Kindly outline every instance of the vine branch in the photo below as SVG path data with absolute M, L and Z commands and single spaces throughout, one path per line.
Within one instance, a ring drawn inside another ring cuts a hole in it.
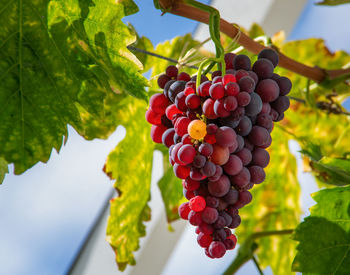
M 318 83 L 319 83 L 328 78 L 331 80 L 346 74 L 350 74 L 350 68 L 346 69 L 327 70 L 319 67 L 312 67 L 299 62 L 290 58 L 279 52 L 279 66 L 301 75 L 306 77 Z M 207 24 L 209 23 L 209 13 L 189 5 L 182 1 L 172 0 L 159 0 L 160 7 L 170 13 L 191 19 Z M 257 54 L 266 47 L 256 42 L 244 33 L 241 33 L 237 41 L 238 45 L 239 44 L 252 53 Z M 220 31 L 232 38 L 236 38 L 239 28 L 220 18 Z

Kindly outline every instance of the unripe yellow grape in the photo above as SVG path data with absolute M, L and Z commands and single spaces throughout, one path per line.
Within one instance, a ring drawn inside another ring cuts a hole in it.
M 199 120 L 194 120 L 190 122 L 187 129 L 188 130 L 188 134 L 194 139 L 200 139 L 204 138 L 207 132 L 206 129 L 206 125 L 203 121 Z

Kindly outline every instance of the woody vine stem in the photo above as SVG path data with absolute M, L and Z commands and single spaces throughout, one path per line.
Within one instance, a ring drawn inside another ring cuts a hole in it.
M 350 77 L 350 68 L 344 69 L 329 70 L 317 67 L 311 67 L 296 61 L 279 52 L 279 66 L 306 77 L 318 83 L 329 81 L 342 77 Z M 210 22 L 210 13 L 204 9 L 198 7 L 198 4 L 209 7 L 205 5 L 192 0 L 183 1 L 173 0 L 159 0 L 159 4 L 164 11 L 200 22 L 207 24 Z M 242 32 L 236 42 L 252 53 L 257 54 L 266 47 L 258 43 Z M 235 38 L 240 31 L 238 27 L 220 18 L 220 31 L 232 38 Z

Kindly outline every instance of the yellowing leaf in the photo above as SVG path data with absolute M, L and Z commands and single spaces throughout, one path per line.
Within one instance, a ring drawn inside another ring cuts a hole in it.
M 127 132 L 125 138 L 109 155 L 105 167 L 105 171 L 111 178 L 116 180 L 115 187 L 119 191 L 119 196 L 111 201 L 107 232 L 107 239 L 113 248 L 116 254 L 116 260 L 120 270 L 124 270 L 127 264 L 135 264 L 133 252 L 139 248 L 139 238 L 145 235 L 145 227 L 142 221 L 149 220 L 150 215 L 147 203 L 150 198 L 150 188 L 152 159 L 154 146 L 150 137 L 150 127 L 143 116 L 147 106 L 144 102 L 129 98 L 130 100 L 117 111 L 123 114 L 121 121 Z

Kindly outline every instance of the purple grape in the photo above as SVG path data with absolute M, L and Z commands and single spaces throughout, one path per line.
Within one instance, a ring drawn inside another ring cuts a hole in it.
M 170 85 L 168 92 L 168 98 L 169 98 L 171 102 L 175 103 L 175 99 L 177 95 L 185 89 L 186 83 L 185 81 L 176 81 Z
M 246 148 L 243 148 L 242 150 L 236 153 L 236 157 L 237 155 L 241 160 L 243 165 L 246 166 L 250 163 L 252 159 L 252 155 L 251 151 Z
M 215 181 L 219 180 L 219 179 L 223 173 L 223 170 L 221 166 L 220 165 L 216 165 L 216 170 L 214 175 L 208 178 L 211 181 Z
M 248 191 L 242 191 L 241 193 L 240 191 L 239 198 L 238 202 L 234 205 L 236 206 L 237 204 L 238 208 L 240 208 L 248 204 L 252 201 L 252 196 L 250 192 Z
M 233 61 L 234 67 L 234 69 L 238 70 L 241 69 L 247 71 L 249 71 L 251 66 L 251 62 L 249 57 L 245 55 L 236 55 Z
M 231 112 L 231 116 L 233 120 L 240 120 L 245 114 L 245 108 L 241 107 L 237 107 L 234 111 Z M 249 106 L 248 104 L 247 108 Z M 261 99 L 260 100 L 261 102 Z
M 234 111 L 237 107 L 238 105 L 236 97 L 232 96 L 227 96 L 224 100 L 224 106 L 225 110 L 230 111 Z M 214 103 L 214 107 L 215 109 L 215 105 Z
M 267 129 L 271 128 L 273 123 L 272 118 L 269 114 L 260 114 L 257 116 L 256 123 L 257 125 L 263 127 Z
M 226 211 L 232 218 L 237 215 L 239 214 L 237 213 L 239 213 L 237 208 L 232 205 L 230 205 L 227 209 Z M 238 201 L 238 198 L 237 199 Z
M 252 124 L 251 120 L 247 116 L 243 116 L 238 125 L 235 129 L 236 133 L 242 136 L 245 136 L 249 134 L 252 128 Z
M 223 197 L 223 200 L 227 203 L 231 205 L 237 202 L 238 201 L 239 193 L 236 189 L 230 189 L 228 193 Z
M 279 61 L 279 57 L 276 51 L 272 49 L 269 49 L 265 48 L 265 49 L 261 51 L 258 55 L 258 59 L 264 58 L 269 59 L 275 68 L 277 66 Z
M 207 160 L 205 159 L 207 158 L 202 155 L 196 155 L 193 160 L 193 161 L 192 165 L 196 168 L 202 168 L 205 164 Z
M 260 96 L 262 101 L 265 102 L 271 102 L 277 99 L 279 95 L 279 87 L 277 83 L 274 80 L 270 79 L 265 79 L 261 81 L 260 81 L 257 86 L 256 91 L 259 95 Z
M 237 98 L 237 102 L 239 106 L 243 107 L 247 106 L 250 102 L 251 101 L 251 97 L 249 93 L 245 92 L 241 92 L 235 97 Z
M 208 157 L 212 155 L 213 151 L 213 146 L 211 144 L 207 143 L 203 143 L 199 146 L 198 150 L 200 154 L 206 157 Z
M 175 80 L 171 80 L 169 81 L 165 84 L 163 93 L 168 99 L 169 97 L 169 89 L 172 84 L 175 83 Z
M 218 241 L 213 241 L 210 245 L 208 250 L 210 255 L 214 258 L 220 258 L 224 256 L 226 252 L 226 248 L 224 244 L 222 242 Z
M 217 220 L 219 215 L 218 216 L 218 212 L 215 208 L 209 207 L 205 207 L 203 211 L 201 213 L 200 211 L 201 218 L 205 223 L 209 224 L 213 224 Z
M 225 218 L 219 215 L 217 219 L 213 225 L 214 228 L 217 229 L 223 228 L 226 224 L 226 222 Z
M 236 175 L 230 177 L 231 179 L 232 184 L 238 189 L 243 189 L 249 184 L 250 180 L 250 174 L 249 170 L 245 167 L 243 167 L 243 168 L 240 173 L 239 173 Z
M 223 167 L 225 172 L 229 175 L 235 175 L 239 173 L 242 170 L 243 166 L 241 159 L 235 155 L 230 155 L 229 159 L 225 165 Z
M 215 174 L 216 170 L 216 165 L 210 161 L 207 161 L 201 170 L 201 172 L 204 176 L 208 177 L 212 177 Z
M 241 151 L 244 147 L 244 140 L 242 136 L 238 135 L 237 134 L 237 138 L 236 136 L 238 146 L 235 152 L 237 152 Z
M 279 77 L 276 81 L 279 87 L 280 91 L 280 95 L 284 96 L 288 94 L 291 90 L 292 86 L 292 82 L 286 77 Z
M 263 79 L 271 78 L 273 74 L 274 66 L 271 61 L 265 58 L 260 58 L 262 59 L 258 59 L 254 64 L 252 68 L 252 72 L 253 70 L 257 75 L 260 80 Z
M 219 199 L 215 197 L 211 196 L 207 196 L 206 199 L 206 206 L 209 207 L 213 208 L 217 208 L 219 204 Z M 238 200 L 238 195 L 237 198 Z
M 216 229 L 213 234 L 213 240 L 216 241 L 224 241 L 226 238 L 227 237 L 226 234 L 225 230 L 222 228 L 218 229 Z
M 251 98 L 250 102 L 245 108 L 245 114 L 249 116 L 254 116 L 260 113 L 263 104 L 261 99 L 259 95 L 253 92 L 253 93 L 250 94 Z
M 191 224 L 195 226 L 197 226 L 201 224 L 202 223 L 202 219 L 201 214 L 200 212 L 196 212 L 192 210 L 191 210 L 188 215 L 188 219 L 190 223 Z
M 222 175 L 219 179 L 219 180 L 214 182 L 210 181 L 208 183 L 208 190 L 211 195 L 218 197 L 222 197 L 227 194 L 231 186 L 229 178 L 225 175 Z
M 270 160 L 270 158 L 269 154 L 266 150 L 257 147 L 257 148 L 254 149 L 252 153 L 252 160 L 251 164 L 254 165 L 261 166 L 259 167 L 265 168 L 268 164 Z
M 279 96 L 275 101 L 271 103 L 272 108 L 273 108 L 280 114 L 284 112 L 288 109 L 290 105 L 290 101 L 288 97 L 286 96 Z
M 253 126 L 248 138 L 251 143 L 256 146 L 261 146 L 265 144 L 269 141 L 269 133 L 265 128 L 258 126 Z M 254 160 L 254 157 L 253 158 Z
M 218 211 L 222 211 L 226 209 L 228 206 L 228 205 L 223 199 L 219 199 L 219 204 L 217 208 Z
M 221 127 L 216 131 L 216 143 L 221 146 L 224 147 L 228 147 L 232 146 L 236 143 L 237 143 L 235 131 L 232 128 L 225 126 Z
M 239 215 L 236 215 L 232 217 L 232 221 L 230 225 L 228 227 L 232 229 L 237 228 L 241 223 L 241 219 Z
M 223 211 L 218 214 L 223 217 L 224 217 L 225 221 L 226 221 L 225 226 L 226 226 L 230 225 L 232 221 L 232 217 L 227 213 L 224 211 Z
M 238 81 L 239 87 L 240 85 L 240 89 L 242 92 L 244 91 L 248 93 L 252 93 L 254 91 L 256 83 L 255 83 L 254 79 L 249 76 L 244 76 Z
M 239 123 L 239 120 L 237 120 L 233 119 L 230 115 L 229 117 L 220 119 L 221 124 L 224 126 L 225 126 L 229 127 L 233 129 L 237 127 Z
M 248 168 L 248 169 L 251 175 L 251 182 L 255 184 L 257 184 L 262 183 L 265 179 L 265 174 L 264 169 L 259 166 L 252 166 Z
M 214 113 L 219 117 L 220 117 L 224 118 L 229 116 L 230 115 L 230 111 L 228 111 L 225 107 L 224 103 L 224 99 L 223 98 L 215 100 L 214 107 Z
M 255 81 L 255 84 L 257 84 L 259 79 L 258 78 L 258 77 L 256 73 L 252 71 L 248 71 L 249 76 Z

